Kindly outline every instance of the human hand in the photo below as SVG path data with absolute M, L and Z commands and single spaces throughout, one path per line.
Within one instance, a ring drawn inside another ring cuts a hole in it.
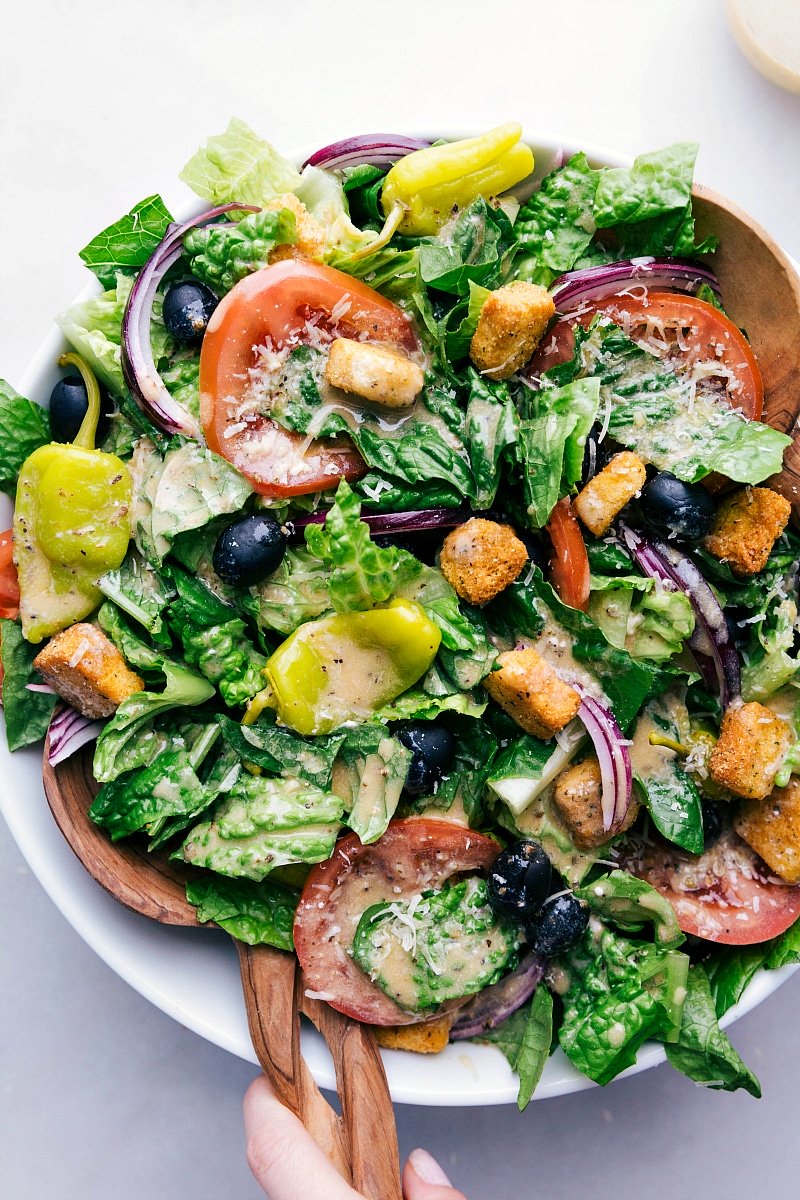
M 248 1163 L 258 1183 L 271 1200 L 364 1200 L 363 1196 L 347 1184 L 295 1115 L 280 1103 L 266 1079 L 262 1075 L 251 1084 L 243 1100 Z M 411 1152 L 402 1174 L 403 1200 L 466 1200 L 463 1193 L 451 1187 L 442 1169 L 426 1151 L 418 1149 Z

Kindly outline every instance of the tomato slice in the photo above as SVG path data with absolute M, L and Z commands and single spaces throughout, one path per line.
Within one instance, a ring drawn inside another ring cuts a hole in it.
M 301 896 L 294 923 L 294 945 L 309 989 L 319 993 L 332 1007 L 357 1020 L 377 1026 L 420 1023 L 420 1017 L 402 1010 L 370 980 L 349 954 L 357 924 L 363 912 L 375 902 L 404 900 L 425 889 L 440 889 L 451 876 L 464 872 L 487 871 L 501 849 L 496 841 L 455 822 L 423 818 L 390 821 L 385 834 L 375 844 L 363 845 L 355 833 L 338 841 L 332 857 L 312 869 Z
M 553 556 L 550 566 L 551 581 L 560 598 L 571 607 L 586 611 L 588 607 L 590 588 L 590 567 L 584 539 L 578 522 L 572 511 L 570 498 L 564 497 L 556 504 L 547 527 L 553 547 Z
M 671 902 L 682 931 L 707 940 L 728 945 L 745 945 L 759 943 L 780 935 L 800 917 L 800 886 L 783 885 L 749 846 L 729 828 L 702 856 L 693 856 L 675 846 L 664 843 L 645 842 L 644 847 L 633 841 L 621 853 L 621 861 L 627 870 L 648 882 Z
M 14 618 L 18 615 L 20 594 L 16 569 L 13 563 L 12 554 L 13 550 L 12 531 L 8 530 L 0 534 L 0 617 L 7 618 Z
M 303 436 L 288 432 L 263 415 L 243 421 L 240 410 L 258 347 L 270 340 L 277 349 L 302 340 L 309 317 L 335 327 L 337 335 L 391 344 L 412 352 L 419 346 L 410 322 L 398 307 L 361 282 L 330 267 L 293 258 L 262 269 L 241 280 L 220 302 L 203 337 L 200 360 L 201 423 L 209 446 L 243 472 L 259 493 L 274 497 L 296 495 L 335 487 L 342 476 L 352 481 L 367 471 L 359 454 L 347 440 L 309 442 Z
M 531 361 L 529 373 L 537 375 L 571 358 L 574 348 L 574 327 L 577 322 L 586 328 L 599 312 L 608 316 L 634 340 L 642 339 L 653 326 L 658 332 L 658 337 L 670 343 L 686 364 L 713 361 L 720 366 L 719 379 L 724 386 L 728 401 L 751 419 L 761 419 L 764 397 L 763 382 L 755 355 L 738 327 L 726 316 L 711 305 L 692 296 L 662 292 L 648 292 L 643 297 L 613 296 L 584 304 L 579 315 L 565 316 L 556 323 Z

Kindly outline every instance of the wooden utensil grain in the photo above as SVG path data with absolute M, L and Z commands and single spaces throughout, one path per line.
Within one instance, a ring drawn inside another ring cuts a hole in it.
M 265 946 L 252 946 L 236 941 L 249 1028 L 258 1061 L 281 1101 L 297 1115 L 347 1181 L 371 1200 L 402 1200 L 397 1139 L 393 1110 L 380 1053 L 371 1030 L 306 995 L 302 975 L 294 955 Z M 49 765 L 46 743 L 43 764 L 43 782 L 48 803 L 62 834 L 89 874 L 118 901 L 134 911 L 164 924 L 200 927 L 194 907 L 186 900 L 185 887 L 191 873 L 162 852 L 149 853 L 134 840 L 114 844 L 87 816 L 98 786 L 91 772 L 92 747 L 86 747 L 56 768 Z M 306 1014 L 325 1039 L 333 1060 L 342 1112 L 338 1115 L 319 1090 L 301 1053 L 300 1014 Z

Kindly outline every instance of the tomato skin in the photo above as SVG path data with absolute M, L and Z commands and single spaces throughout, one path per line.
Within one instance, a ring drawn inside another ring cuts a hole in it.
M 11 529 L 0 534 L 0 618 L 14 618 L 18 615 L 20 594 L 16 570 L 12 558 L 13 543 Z
M 300 899 L 294 923 L 295 949 L 304 974 L 305 986 L 322 994 L 334 1008 L 359 1021 L 377 1025 L 415 1024 L 425 1019 L 402 1010 L 366 976 L 348 952 L 361 913 L 372 904 L 385 900 L 401 900 L 427 888 L 440 888 L 451 875 L 467 871 L 488 871 L 501 849 L 496 841 L 453 821 L 418 818 L 391 821 L 382 837 L 375 844 L 363 845 L 355 833 L 339 840 L 331 858 L 312 868 Z
M 304 453 L 305 437 L 286 431 L 264 416 L 228 437 L 238 423 L 237 411 L 244 393 L 255 347 L 270 339 L 278 349 L 298 339 L 310 314 L 319 314 L 329 322 L 336 307 L 350 301 L 350 308 L 335 320 L 338 335 L 389 343 L 411 352 L 419 347 L 412 325 L 398 307 L 361 282 L 330 267 L 298 259 L 288 259 L 248 275 L 226 295 L 215 310 L 203 340 L 200 359 L 201 422 L 209 446 L 243 472 L 261 494 L 277 497 L 308 493 L 337 486 L 340 477 L 355 480 L 367 471 L 362 459 L 347 440 L 312 443 Z
M 671 902 L 680 926 L 685 933 L 724 945 L 748 945 L 767 941 L 786 931 L 800 916 L 800 887 L 777 883 L 766 865 L 732 830 L 727 830 L 713 846 L 701 856 L 693 856 L 673 845 L 650 843 L 629 857 L 623 847 L 620 862 L 627 870 L 648 882 Z
M 547 526 L 554 551 L 550 566 L 551 582 L 562 601 L 572 607 L 585 612 L 588 608 L 590 588 L 590 567 L 584 539 L 578 522 L 572 511 L 570 498 L 564 497 L 555 506 Z
M 668 327 L 681 327 L 687 345 L 686 356 L 688 362 L 715 357 L 733 376 L 728 391 L 728 401 L 750 419 L 761 420 L 765 390 L 755 355 L 739 329 L 729 318 L 711 305 L 693 296 L 653 291 L 641 298 L 629 296 L 611 296 L 582 305 L 580 315 L 566 315 L 556 322 L 531 361 L 529 373 L 536 376 L 571 358 L 574 348 L 574 326 L 579 323 L 586 328 L 599 312 L 619 323 L 629 320 L 632 324 L 631 332 L 634 337 L 638 327 L 655 318 L 664 321 Z

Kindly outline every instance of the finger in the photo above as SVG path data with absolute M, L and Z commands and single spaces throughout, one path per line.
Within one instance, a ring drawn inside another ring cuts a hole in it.
M 323 1197 L 327 1200 L 364 1200 L 343 1179 L 296 1116 L 280 1103 L 263 1075 L 252 1083 L 244 1098 L 244 1118 L 247 1141 L 247 1160 L 254 1177 L 272 1200 L 310 1200 Z
M 415 1149 L 411 1153 L 403 1171 L 402 1179 L 404 1200 L 467 1200 L 462 1192 L 453 1188 L 443 1169 L 429 1153 L 422 1149 Z

